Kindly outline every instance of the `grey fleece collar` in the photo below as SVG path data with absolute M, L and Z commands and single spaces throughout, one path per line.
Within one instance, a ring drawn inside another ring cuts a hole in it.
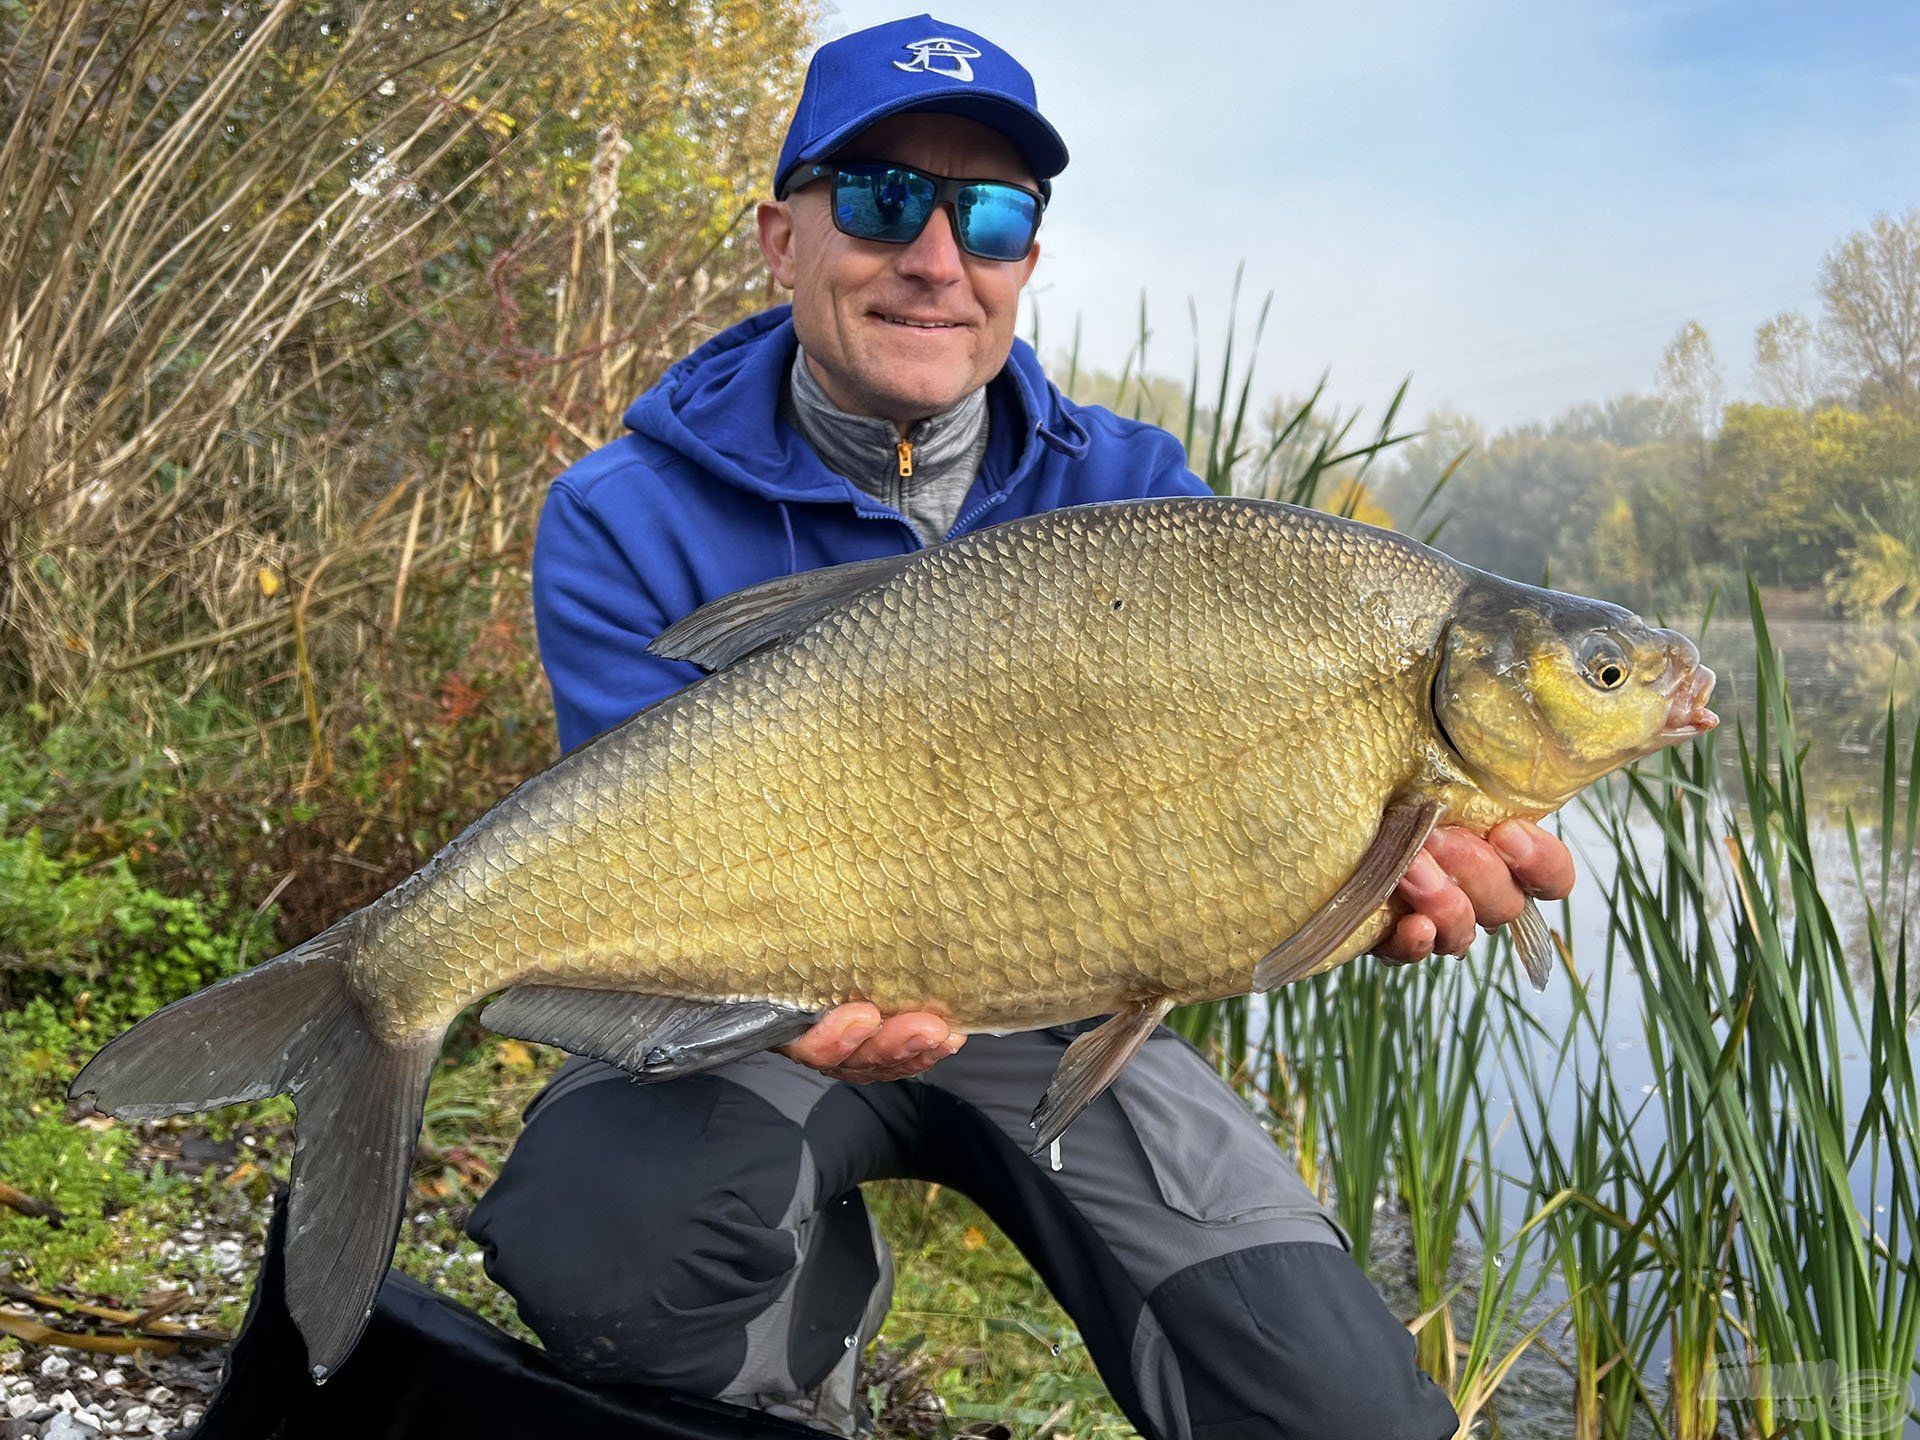
M 984 459 L 988 435 L 988 411 L 985 387 L 977 389 L 948 410 L 912 424 L 906 438 L 911 447 L 912 475 L 901 476 L 898 437 L 890 420 L 847 413 L 833 404 L 805 362 L 805 351 L 797 346 L 786 393 L 788 418 L 831 469 L 906 516 L 929 545 L 941 542 L 949 531 Z

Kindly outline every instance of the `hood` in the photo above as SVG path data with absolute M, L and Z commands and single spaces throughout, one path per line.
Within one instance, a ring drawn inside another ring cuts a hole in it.
M 759 313 L 723 331 L 668 369 L 659 382 L 633 402 L 623 416 L 627 428 L 681 455 L 706 472 L 751 493 L 773 501 L 847 501 L 851 483 L 827 469 L 808 443 L 779 417 L 779 403 L 797 347 L 790 306 L 782 305 Z M 988 387 L 996 426 L 1009 425 L 1018 441 L 1012 448 L 992 443 L 981 476 L 993 489 L 1008 489 L 1024 480 L 1048 448 L 1075 459 L 1085 455 L 1090 438 L 1065 399 L 1045 376 L 1031 346 L 1015 338 L 1006 364 Z

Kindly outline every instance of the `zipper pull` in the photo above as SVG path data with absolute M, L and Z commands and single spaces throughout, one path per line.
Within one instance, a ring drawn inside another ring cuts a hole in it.
M 903 478 L 910 478 L 913 473 L 912 445 L 910 441 L 900 439 L 897 443 L 898 475 Z

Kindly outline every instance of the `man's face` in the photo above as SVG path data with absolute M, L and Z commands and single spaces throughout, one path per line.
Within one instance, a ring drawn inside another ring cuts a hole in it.
M 941 206 L 912 244 L 900 245 L 855 239 L 835 229 L 830 212 L 830 182 L 824 180 L 758 207 L 759 240 L 776 281 L 792 290 L 795 331 L 825 392 L 841 409 L 907 424 L 949 408 L 990 380 L 1004 365 L 1012 343 L 1018 296 L 1039 257 L 1037 243 L 1021 262 L 992 261 L 969 255 L 958 248 L 949 207 Z M 892 161 L 936 174 L 972 179 L 1003 179 L 1037 189 L 1037 183 L 1012 142 L 990 127 L 957 116 L 911 113 L 888 118 L 864 130 L 838 152 L 838 159 Z

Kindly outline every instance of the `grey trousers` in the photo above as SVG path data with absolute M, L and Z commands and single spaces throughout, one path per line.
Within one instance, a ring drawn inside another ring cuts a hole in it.
M 851 1434 L 855 1363 L 887 1311 L 892 1264 L 858 1194 L 863 1180 L 910 1176 L 949 1185 L 974 1199 L 1023 1251 L 1077 1325 L 1111 1394 L 1141 1434 L 1161 1440 L 1446 1440 L 1458 1419 L 1441 1389 L 1415 1365 L 1412 1340 L 1349 1256 L 1347 1237 L 1245 1106 L 1186 1042 L 1164 1027 L 1061 1141 L 1059 1168 L 1025 1154 L 1028 1118 L 1078 1024 L 1000 1037 L 980 1035 L 920 1078 L 863 1086 L 837 1082 L 769 1052 L 670 1083 L 642 1086 L 598 1062 L 572 1062 L 529 1106 L 525 1132 L 468 1225 L 492 1277 L 508 1291 L 555 1361 L 582 1380 L 652 1384 L 754 1406 Z

